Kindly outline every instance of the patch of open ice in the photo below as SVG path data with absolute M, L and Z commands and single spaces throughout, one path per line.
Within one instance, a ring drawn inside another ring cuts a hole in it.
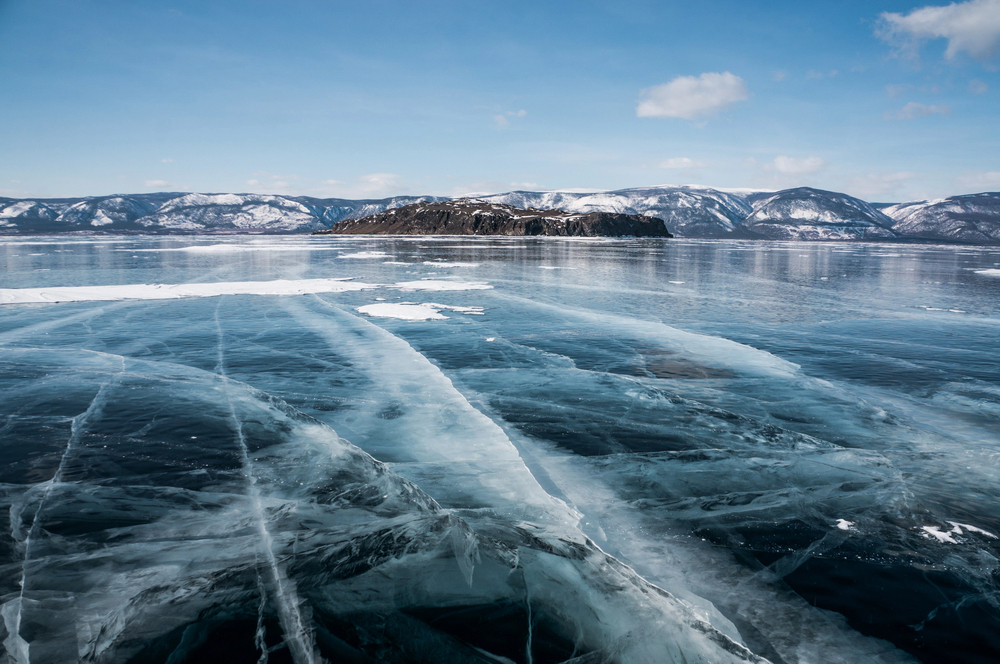
M 176 284 L 134 284 L 95 286 L 0 289 L 0 304 L 51 303 L 65 302 L 172 299 L 244 294 L 257 295 L 297 295 L 311 293 L 324 293 L 354 291 L 378 287 L 371 284 L 349 281 L 349 278 L 322 279 L 228 282 Z
M 484 307 L 455 306 L 432 303 L 375 303 L 356 308 L 359 312 L 370 316 L 388 318 L 395 318 L 405 320 L 443 320 L 449 317 L 439 313 L 441 309 L 455 311 L 465 314 L 482 315 Z
M 564 269 L 573 270 L 577 269 L 576 267 L 560 266 L 539 266 L 538 265 L 539 269 L 551 270 Z
M 407 291 L 455 291 L 492 289 L 492 286 L 483 282 L 469 282 L 436 280 L 429 279 L 403 282 L 397 282 L 394 287 Z

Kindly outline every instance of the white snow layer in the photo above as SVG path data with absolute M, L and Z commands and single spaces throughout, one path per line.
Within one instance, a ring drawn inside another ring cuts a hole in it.
M 98 286 L 54 287 L 11 289 L 0 289 L 0 304 L 51 303 L 65 302 L 173 299 L 243 294 L 262 295 L 297 295 L 309 293 L 324 293 L 354 291 L 378 287 L 371 284 L 349 281 L 343 278 L 333 279 L 283 280 L 267 281 L 223 282 L 178 284 L 133 284 Z
M 469 282 L 438 280 L 429 280 L 422 280 L 402 282 L 396 282 L 395 287 L 405 291 L 455 291 L 492 289 L 492 286 L 483 282 Z
M 442 309 L 460 312 L 464 314 L 481 315 L 484 307 L 471 307 L 446 305 L 435 303 L 377 303 L 362 306 L 357 308 L 359 312 L 373 317 L 394 318 L 405 320 L 441 320 L 449 318 L 438 311 Z
M 479 266 L 479 263 L 465 262 L 455 262 L 433 261 L 424 261 L 423 264 L 425 265 L 437 267 L 468 267 L 473 268 Z
M 364 259 L 377 259 L 390 258 L 390 255 L 381 251 L 361 251 L 353 253 L 343 254 L 339 258 Z

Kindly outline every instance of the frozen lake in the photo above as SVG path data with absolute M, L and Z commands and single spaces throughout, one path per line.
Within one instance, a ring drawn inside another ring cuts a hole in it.
M 578 239 L 285 237 L 17 238 L 0 241 L 0 640 L 10 662 L 526 662 L 844 662 L 1000 662 L 1000 248 L 868 244 Z

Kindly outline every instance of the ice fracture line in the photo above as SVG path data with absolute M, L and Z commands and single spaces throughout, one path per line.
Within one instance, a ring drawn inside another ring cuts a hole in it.
M 95 416 L 100 417 L 107 400 L 107 394 L 125 371 L 125 358 L 121 356 L 109 356 L 117 358 L 121 364 L 120 369 L 102 383 L 86 410 L 71 420 L 70 435 L 59 464 L 52 478 L 41 485 L 44 489 L 27 535 L 24 541 L 24 554 L 19 596 L 1 608 L 2 617 L 9 635 L 3 642 L 10 658 L 17 664 L 28 664 L 30 660 L 30 645 L 20 634 L 20 630 L 25 589 L 27 582 L 27 566 L 31 556 L 31 547 L 33 539 L 37 537 L 41 528 L 42 515 L 49 497 L 56 486 L 62 483 L 67 463 L 70 459 L 75 447 L 85 431 L 89 420 Z M 12 509 L 12 527 L 15 516 Z
M 229 379 L 225 372 L 224 335 L 219 315 L 221 300 L 214 313 L 218 337 L 218 362 L 216 371 L 222 381 L 223 389 L 240 453 L 241 461 L 250 499 L 267 562 L 273 580 L 280 621 L 293 659 L 296 664 L 317 664 L 321 661 L 309 635 L 299 608 L 299 601 L 292 582 L 286 578 L 274 552 L 273 540 L 266 524 L 261 496 L 253 472 L 252 464 L 242 424 L 236 412 L 229 389 Z M 263 638 L 255 635 L 255 641 L 260 646 Z M 266 649 L 261 658 L 266 662 Z M 266 604 L 262 601 L 260 606 L 261 612 Z

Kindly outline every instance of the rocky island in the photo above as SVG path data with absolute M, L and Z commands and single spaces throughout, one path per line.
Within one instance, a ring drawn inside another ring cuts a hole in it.
M 340 221 L 328 229 L 315 231 L 314 234 L 456 235 L 553 236 L 673 237 L 662 219 L 643 215 L 596 211 L 584 213 L 572 213 L 557 209 L 518 208 L 511 205 L 475 199 L 459 199 L 439 202 L 421 202 L 359 218 Z

